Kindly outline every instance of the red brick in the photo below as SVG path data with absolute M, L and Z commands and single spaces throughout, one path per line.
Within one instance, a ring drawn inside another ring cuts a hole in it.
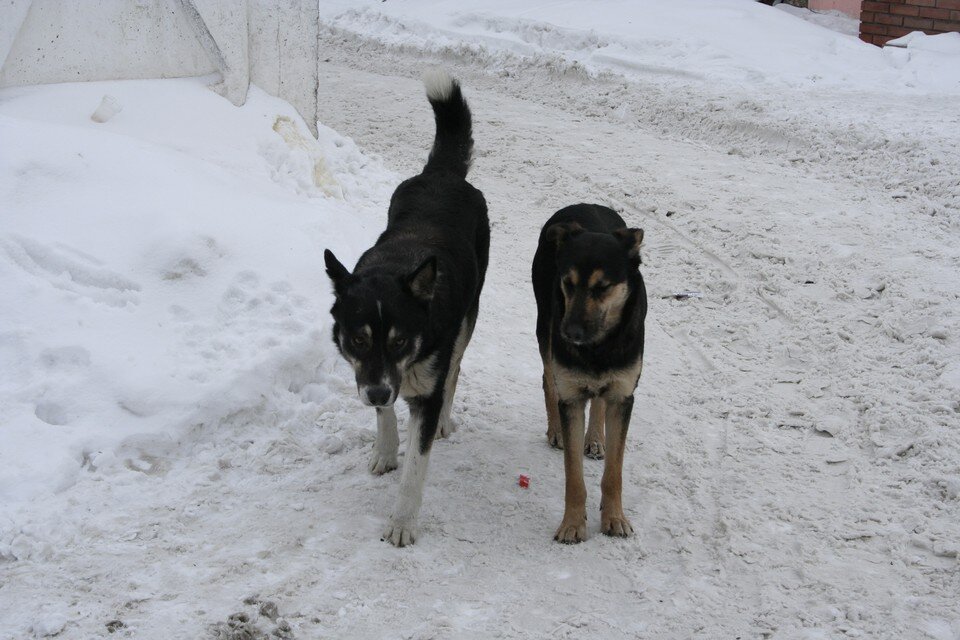
M 903 17 L 903 26 L 908 28 L 924 30 L 925 29 L 933 29 L 934 21 L 931 19 L 908 17 Z
M 960 0 L 937 0 L 936 6 L 940 8 L 945 8 L 955 10 L 960 10 Z
M 894 25 L 900 26 L 904 23 L 904 17 L 899 15 L 885 14 L 877 13 L 874 22 L 879 24 Z M 910 20 L 915 18 L 906 18 Z
M 887 35 L 892 38 L 896 38 L 907 34 L 913 31 L 913 29 L 899 27 L 893 26 L 887 26 Z
M 934 23 L 933 28 L 939 30 L 947 32 L 954 31 L 960 31 L 960 21 L 944 21 L 936 20 Z
M 888 12 L 890 8 L 890 4 L 887 2 L 880 2 L 868 0 L 863 0 L 861 7 L 861 11 L 880 12 Z
M 919 7 L 915 6 L 905 5 L 891 5 L 890 13 L 911 16 L 915 17 L 919 15 Z
M 949 12 L 951 13 L 950 19 L 954 21 L 960 21 L 960 10 L 956 10 L 958 11 L 953 11 Z
M 861 34 L 867 33 L 865 34 L 886 35 L 887 33 L 887 27 L 882 25 L 866 24 L 861 24 L 860 29 Z
M 950 20 L 950 10 L 946 9 L 926 7 L 921 7 L 918 15 L 922 18 L 933 18 L 943 20 Z
M 936 0 L 906 0 L 906 4 L 910 5 L 923 6 L 931 7 L 936 6 Z

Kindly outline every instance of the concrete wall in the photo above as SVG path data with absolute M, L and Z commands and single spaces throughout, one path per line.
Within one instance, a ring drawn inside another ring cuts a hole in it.
M 0 0 L 0 87 L 58 82 L 195 76 L 219 72 L 222 80 L 213 88 L 236 105 L 244 104 L 250 81 L 295 105 L 315 134 L 316 118 L 318 6 L 316 0 L 99 0 L 95 2 L 72 0 Z
M 808 0 L 808 9 L 820 11 L 826 10 L 837 10 L 859 19 L 861 8 L 861 0 Z

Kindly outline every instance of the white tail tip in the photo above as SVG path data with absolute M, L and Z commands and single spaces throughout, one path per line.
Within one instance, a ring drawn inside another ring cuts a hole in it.
M 440 68 L 433 68 L 426 71 L 423 76 L 423 81 L 426 91 L 428 99 L 442 101 L 447 99 L 452 94 L 456 81 L 444 70 Z

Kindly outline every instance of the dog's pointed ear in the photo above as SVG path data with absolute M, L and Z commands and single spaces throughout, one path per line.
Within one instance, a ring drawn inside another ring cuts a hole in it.
M 561 223 L 552 225 L 548 228 L 545 234 L 545 240 L 551 242 L 558 248 L 569 239 L 578 235 L 584 231 L 583 227 L 579 224 L 575 222 Z
M 347 269 L 335 256 L 328 248 L 324 252 L 324 257 L 327 273 L 333 283 L 335 295 L 339 298 L 344 292 L 347 279 L 350 275 Z
M 436 256 L 430 256 L 413 271 L 405 277 L 405 282 L 413 296 L 420 300 L 428 301 L 433 299 L 437 277 L 437 260 Z
M 631 260 L 635 259 L 640 261 L 639 251 L 644 237 L 644 230 L 637 228 L 625 228 L 614 231 L 614 235 L 618 240 L 623 248 L 627 251 L 628 256 Z

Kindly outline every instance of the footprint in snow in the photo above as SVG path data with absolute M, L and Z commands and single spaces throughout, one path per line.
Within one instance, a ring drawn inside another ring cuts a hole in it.
M 0 238 L 0 248 L 22 271 L 45 281 L 54 287 L 102 304 L 117 307 L 139 304 L 140 284 L 103 266 L 96 258 L 62 244 L 48 245 L 26 237 L 11 234 Z

